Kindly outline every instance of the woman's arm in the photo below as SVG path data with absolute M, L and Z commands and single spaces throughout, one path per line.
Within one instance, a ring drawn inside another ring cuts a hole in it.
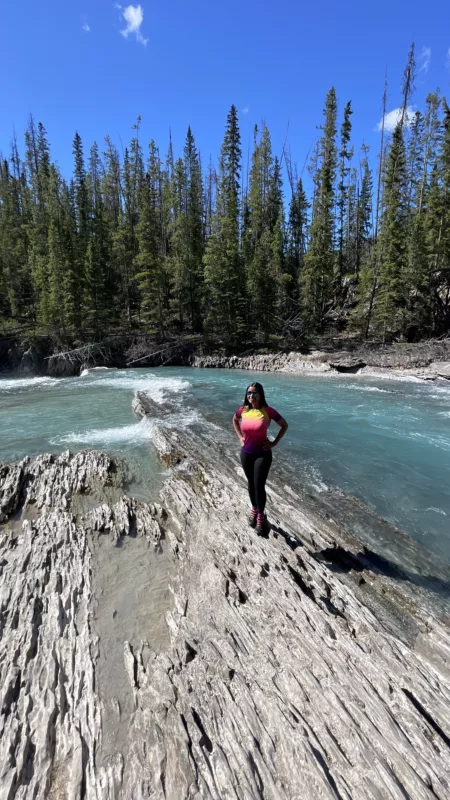
M 233 420 L 233 426 L 240 442 L 241 446 L 243 446 L 244 442 L 244 438 L 241 430 L 239 417 L 235 414 L 234 413 Z
M 269 441 L 264 445 L 263 450 L 269 450 L 276 446 L 285 434 L 288 428 L 288 424 L 286 420 L 282 417 L 281 417 L 275 422 L 279 425 L 280 429 L 274 441 Z

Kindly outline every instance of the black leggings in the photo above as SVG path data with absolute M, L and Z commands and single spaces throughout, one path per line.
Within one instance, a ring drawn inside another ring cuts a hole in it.
M 241 463 L 248 482 L 248 490 L 252 506 L 257 509 L 260 514 L 264 513 L 266 501 L 266 496 L 265 485 L 272 462 L 272 451 L 268 450 L 262 454 L 254 454 L 241 451 Z

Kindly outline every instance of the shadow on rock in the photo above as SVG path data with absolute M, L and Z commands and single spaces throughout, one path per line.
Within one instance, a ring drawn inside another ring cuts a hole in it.
M 446 598 L 450 598 L 450 580 L 445 578 L 432 575 L 416 573 L 399 566 L 394 562 L 364 547 L 362 551 L 355 554 L 340 546 L 327 548 L 315 554 L 315 558 L 326 563 L 332 572 L 343 573 L 351 571 L 360 572 L 367 570 L 397 580 L 407 581 Z

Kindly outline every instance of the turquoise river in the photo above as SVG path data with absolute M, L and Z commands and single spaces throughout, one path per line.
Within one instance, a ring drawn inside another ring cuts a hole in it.
M 97 448 L 126 458 L 133 476 L 129 488 L 142 499 L 154 498 L 165 476 L 150 443 L 155 422 L 137 421 L 130 406 L 136 390 L 145 390 L 159 403 L 169 396 L 177 401 L 177 410 L 169 421 L 176 428 L 193 425 L 201 438 L 201 427 L 211 422 L 231 428 L 232 413 L 242 403 L 245 387 L 253 376 L 263 382 L 269 402 L 289 421 L 289 432 L 273 455 L 291 470 L 293 478 L 318 495 L 334 488 L 351 495 L 405 532 L 441 563 L 450 563 L 450 384 L 341 375 L 305 377 L 281 374 L 252 374 L 239 371 L 181 368 L 123 370 L 93 370 L 73 379 L 0 377 L 0 461 L 10 461 L 45 452 Z

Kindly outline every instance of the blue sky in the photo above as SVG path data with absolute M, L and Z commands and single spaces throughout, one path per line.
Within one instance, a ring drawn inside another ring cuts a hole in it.
M 289 123 L 290 152 L 300 171 L 317 136 L 326 92 L 334 84 L 341 109 L 350 98 L 353 105 L 353 139 L 357 147 L 364 139 L 376 156 L 379 136 L 374 130 L 381 116 L 381 100 L 385 70 L 389 80 L 389 110 L 399 106 L 402 75 L 410 43 L 415 40 L 419 67 L 413 104 L 420 109 L 427 93 L 437 87 L 450 97 L 450 35 L 448 0 L 429 0 L 425 5 L 417 0 L 382 0 L 370 6 L 351 0 L 302 3 L 297 0 L 217 0 L 211 3 L 204 0 L 141 0 L 141 4 L 120 6 L 109 0 L 22 0 L 21 4 L 2 3 L 0 65 L 3 82 L 0 110 L 0 150 L 7 154 L 14 127 L 21 145 L 29 112 L 48 129 L 53 156 L 67 175 L 72 165 L 71 142 L 76 129 L 81 134 L 86 152 L 95 139 L 101 145 L 108 132 L 119 147 L 129 140 L 136 116 L 142 115 L 142 141 L 154 138 L 164 154 L 171 128 L 176 152 L 181 151 L 188 123 L 192 128 L 205 163 L 218 155 L 228 109 L 233 102 L 239 108 L 244 155 L 251 142 L 254 123 L 265 119 L 271 131 L 275 152 L 280 153 Z

